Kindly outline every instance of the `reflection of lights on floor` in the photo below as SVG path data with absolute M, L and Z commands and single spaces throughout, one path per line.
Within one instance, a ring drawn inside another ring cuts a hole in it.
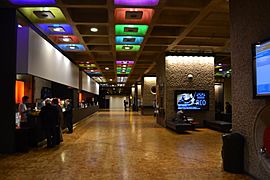
M 65 152 L 62 152 L 61 155 L 61 161 L 64 162 L 65 162 Z

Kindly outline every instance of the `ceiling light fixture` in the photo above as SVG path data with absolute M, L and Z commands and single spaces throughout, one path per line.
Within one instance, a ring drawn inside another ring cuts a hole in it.
M 90 31 L 96 33 L 94 32 L 98 32 L 98 28 L 92 27 L 91 29 L 90 27 Z
M 22 28 L 22 25 L 18 24 L 18 28 Z
M 109 70 L 109 67 L 105 67 L 105 70 Z
M 111 81 L 112 81 L 112 79 L 108 79 Z

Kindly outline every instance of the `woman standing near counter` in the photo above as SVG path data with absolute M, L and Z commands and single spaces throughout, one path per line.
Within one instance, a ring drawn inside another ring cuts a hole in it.
M 22 99 L 22 103 L 20 103 L 18 107 L 18 111 L 20 114 L 20 127 L 26 127 L 27 125 L 27 121 L 29 110 L 27 107 L 27 105 L 29 97 L 27 96 L 23 96 Z

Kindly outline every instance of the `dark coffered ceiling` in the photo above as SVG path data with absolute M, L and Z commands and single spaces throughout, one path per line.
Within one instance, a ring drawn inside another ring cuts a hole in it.
M 97 66 L 89 68 L 85 67 L 85 70 L 90 70 L 101 71 L 100 75 L 89 75 L 92 76 L 103 76 L 108 84 L 117 84 L 117 76 L 129 76 L 126 85 L 131 85 L 145 75 L 155 75 L 156 71 L 156 60 L 163 56 L 164 52 L 195 53 L 215 53 L 217 63 L 222 63 L 229 64 L 230 59 L 229 48 L 230 44 L 229 25 L 229 9 L 227 0 L 160 0 L 157 6 L 137 6 L 115 5 L 114 0 L 56 0 L 56 5 L 47 5 L 50 7 L 59 7 L 66 19 L 66 24 L 70 24 L 75 34 L 81 44 L 85 47 L 85 51 L 77 51 L 65 52 L 72 62 L 77 64 L 89 62 Z M 126 20 L 120 19 L 123 8 L 142 8 L 150 11 L 143 12 L 142 18 L 151 16 L 152 9 L 155 12 L 150 20 L 149 26 L 143 40 L 139 51 L 116 51 L 116 35 L 115 24 L 133 24 L 131 23 L 122 23 Z M 135 61 L 130 74 L 123 75 L 117 74 L 116 60 L 131 60 Z M 29 7 L 29 5 L 13 5 L 9 2 L 9 6 L 18 7 Z M 90 32 L 92 27 L 99 28 L 97 32 Z M 43 7 L 43 5 L 34 5 L 38 7 Z

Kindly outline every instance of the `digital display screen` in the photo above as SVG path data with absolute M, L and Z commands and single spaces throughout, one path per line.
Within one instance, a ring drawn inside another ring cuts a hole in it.
M 208 91 L 204 90 L 182 90 L 180 91 L 176 91 L 175 94 L 175 98 L 177 111 L 180 110 L 208 110 L 209 108 L 209 95 Z
M 256 79 L 255 77 L 256 82 L 255 87 L 256 85 L 256 94 L 257 96 L 261 96 L 270 95 L 270 41 L 267 41 L 267 42 L 260 44 L 256 44 L 255 47 L 255 54 L 256 52 L 255 61 L 255 67 L 256 75 L 255 73 Z

